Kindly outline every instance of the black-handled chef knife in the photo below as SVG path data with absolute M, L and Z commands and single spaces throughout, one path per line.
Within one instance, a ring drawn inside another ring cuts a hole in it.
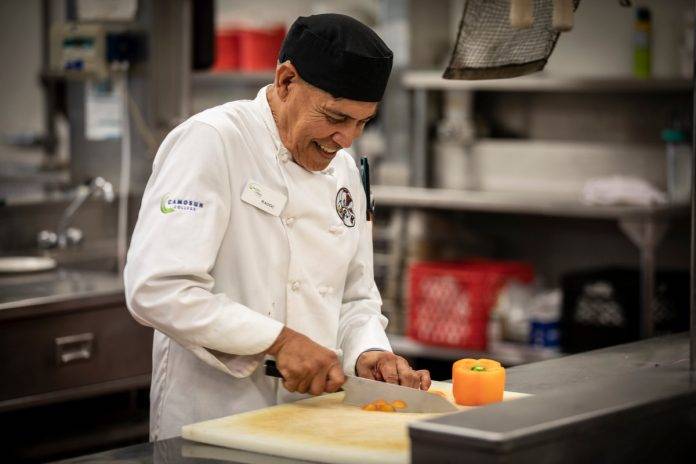
M 402 401 L 406 404 L 405 408 L 396 410 L 400 412 L 417 413 L 442 413 L 458 411 L 457 407 L 445 398 L 421 390 L 350 375 L 346 375 L 346 380 L 341 389 L 345 392 L 344 403 L 356 406 L 362 406 L 380 399 L 390 402 L 398 400 Z M 272 377 L 283 378 L 274 360 L 265 360 L 265 374 Z

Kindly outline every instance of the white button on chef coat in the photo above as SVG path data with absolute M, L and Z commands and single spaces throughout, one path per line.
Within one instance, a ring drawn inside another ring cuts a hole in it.
M 391 350 L 384 331 L 386 320 L 380 313 L 381 301 L 373 279 L 371 224 L 365 220 L 365 201 L 358 170 L 350 155 L 340 150 L 330 165 L 333 175 L 307 171 L 292 161 L 281 141 L 263 88 L 255 100 L 231 102 L 197 114 L 173 130 L 164 140 L 153 163 L 153 171 L 145 190 L 124 273 L 127 306 L 136 320 L 156 329 L 153 344 L 153 368 L 151 392 L 151 439 L 162 439 L 180 435 L 181 425 L 255 409 L 302 397 L 286 391 L 277 380 L 265 376 L 259 366 L 284 325 L 302 333 L 326 347 L 342 353 L 343 370 L 353 374 L 357 356 L 367 349 Z M 287 199 L 283 210 L 274 215 L 241 199 L 250 181 Z M 335 204 L 337 194 L 342 187 L 350 190 L 356 222 L 352 228 L 342 223 Z
M 333 287 L 329 286 L 322 286 L 324 285 L 317 287 L 318 292 L 322 295 L 326 296 L 328 295 L 332 295 L 334 290 Z
M 283 148 L 278 151 L 278 158 L 284 163 L 288 162 L 291 158 L 291 154 L 285 149 Z
M 329 232 L 336 235 L 340 235 L 344 233 L 346 228 L 342 225 L 334 224 L 329 227 Z

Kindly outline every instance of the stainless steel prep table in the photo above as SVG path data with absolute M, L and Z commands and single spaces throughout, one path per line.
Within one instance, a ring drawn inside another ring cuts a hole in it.
M 0 386 L 0 412 L 117 391 L 147 387 L 150 381 L 151 363 L 150 359 L 152 331 L 134 321 L 125 307 L 122 278 L 118 273 L 95 270 L 57 268 L 51 271 L 28 274 L 0 275 L 0 354 L 4 361 L 0 365 L 0 377 L 6 379 Z
M 411 427 L 413 463 L 452 462 L 626 462 L 635 457 L 632 453 L 643 445 L 653 445 L 661 449 L 665 459 L 670 454 L 664 447 L 679 451 L 689 451 L 694 445 L 693 438 L 678 445 L 679 441 L 696 430 L 696 384 L 688 373 L 688 339 L 686 334 L 678 334 L 530 364 L 508 369 L 507 390 L 534 393 L 535 396 L 417 423 Z M 141 463 L 269 462 L 295 463 L 299 461 L 202 445 L 177 438 L 160 442 L 144 444 L 66 461 L 72 463 L 84 462 Z M 624 436 L 606 435 L 607 430 L 618 430 L 622 427 L 635 431 Z M 584 442 L 583 433 L 601 433 L 593 443 Z M 588 393 L 599 399 L 584 408 Z M 646 441 L 646 432 L 660 437 L 652 442 Z M 534 450 L 528 455 L 513 455 L 517 450 Z M 529 447 L 530 443 L 547 444 L 547 449 Z M 685 427 L 682 432 L 675 432 L 674 424 Z M 588 460 L 588 455 L 601 458 Z M 666 433 L 670 440 L 662 441 Z

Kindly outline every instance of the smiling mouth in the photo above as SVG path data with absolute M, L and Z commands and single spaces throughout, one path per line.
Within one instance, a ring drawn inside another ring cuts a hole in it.
M 338 150 L 341 148 L 339 147 L 333 148 L 322 145 L 317 142 L 314 142 L 318 150 L 324 157 L 329 158 L 333 158 Z

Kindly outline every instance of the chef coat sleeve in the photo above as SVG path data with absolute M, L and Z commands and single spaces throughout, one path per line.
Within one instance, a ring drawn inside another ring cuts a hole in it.
M 249 376 L 263 358 L 263 353 L 275 340 L 283 327 L 282 323 L 232 300 L 226 294 L 213 292 L 214 282 L 211 272 L 228 225 L 230 214 L 231 190 L 228 161 L 221 136 L 214 127 L 199 121 L 190 120 L 170 133 L 162 144 L 153 165 L 153 172 L 145 190 L 137 223 L 128 254 L 124 277 L 127 306 L 134 318 L 141 323 L 159 330 L 185 347 L 211 366 L 236 377 Z
M 340 348 L 343 352 L 343 368 L 344 372 L 354 375 L 356 361 L 360 354 L 368 350 L 377 350 L 392 351 L 385 332 L 388 321 L 381 313 L 382 302 L 379 291 L 374 280 L 373 267 L 372 222 L 366 221 L 365 214 L 366 203 L 364 196 L 359 196 L 359 203 L 356 209 L 356 226 L 360 228 L 358 248 L 349 266 L 344 291 L 339 323 L 338 342 Z

